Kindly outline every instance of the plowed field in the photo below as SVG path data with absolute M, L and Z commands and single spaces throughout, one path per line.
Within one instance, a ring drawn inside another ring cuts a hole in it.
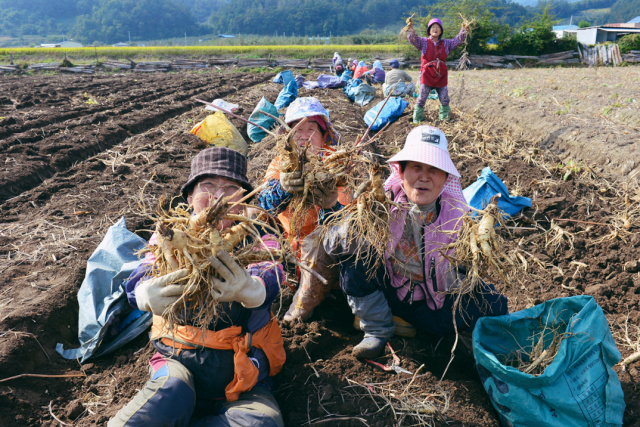
M 87 260 L 111 225 L 124 215 L 129 229 L 148 239 L 149 221 L 139 214 L 139 203 L 154 205 L 160 195 L 175 195 L 188 175 L 191 158 L 205 145 L 187 131 L 207 114 L 191 98 L 224 99 L 239 104 L 246 118 L 263 95 L 273 103 L 282 86 L 269 83 L 274 74 L 205 73 L 0 77 L 0 219 L 0 379 L 23 374 L 83 375 L 65 378 L 39 378 L 21 377 L 0 383 L 0 426 L 59 426 L 53 415 L 73 426 L 102 425 L 144 385 L 151 351 L 146 334 L 113 353 L 83 364 L 62 359 L 55 351 L 56 342 L 70 349 L 77 346 L 78 303 L 75 297 L 84 277 Z M 626 212 L 638 213 L 639 194 L 633 182 L 620 183 L 606 173 L 581 170 L 565 181 L 557 163 L 563 161 L 527 136 L 525 121 L 519 123 L 526 131 L 518 132 L 489 118 L 455 111 L 453 122 L 443 126 L 449 139 L 452 159 L 463 176 L 463 188 L 473 182 L 482 167 L 490 166 L 514 194 L 533 198 L 533 206 L 511 224 L 524 249 L 541 262 L 531 262 L 523 288 L 505 290 L 511 311 L 523 309 L 555 297 L 592 294 L 604 310 L 615 335 L 619 337 L 627 320 L 631 326 L 640 323 L 639 224 L 633 215 L 630 228 L 621 227 L 620 218 Z M 275 392 L 288 426 L 310 425 L 355 426 L 415 425 L 427 416 L 392 410 L 364 384 L 386 383 L 405 378 L 383 373 L 351 357 L 350 351 L 363 335 L 352 327 L 353 319 L 343 294 L 336 289 L 307 323 L 283 327 L 288 362 L 275 380 Z M 436 337 L 421 333 L 412 339 L 394 337 L 391 342 L 406 369 L 419 372 L 408 393 L 430 399 L 441 413 L 431 420 L 437 426 L 499 426 L 498 417 L 479 379 L 471 352 L 460 345 L 443 381 L 439 381 L 450 358 L 454 337 Z M 381 97 L 364 109 L 349 102 L 340 90 L 301 90 L 300 96 L 317 96 L 330 111 L 332 120 L 345 141 L 352 141 L 367 128 L 361 118 Z M 640 426 L 640 396 L 636 390 L 637 366 L 631 365 L 628 372 L 619 372 L 626 400 L 625 426 Z M 409 110 L 383 133 L 375 149 L 385 157 L 396 151 L 412 128 Z M 250 150 L 250 179 L 258 184 L 272 155 L 273 141 L 265 140 Z M 291 290 L 284 288 L 282 308 L 277 303 L 273 308 L 281 317 L 291 300 Z M 431 122 L 437 115 L 437 104 L 431 100 L 426 114 Z M 623 358 L 634 352 L 617 339 Z M 237 119 L 231 120 L 246 136 L 246 126 Z M 406 382 L 388 385 L 402 390 Z

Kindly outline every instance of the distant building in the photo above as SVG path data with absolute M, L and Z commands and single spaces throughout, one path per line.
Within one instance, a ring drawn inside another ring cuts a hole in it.
M 64 42 L 49 44 L 41 44 L 40 47 L 43 48 L 72 48 L 85 47 L 80 43 L 72 41 L 64 41 Z
M 626 35 L 640 33 L 640 23 L 621 23 L 619 24 L 607 24 L 603 26 L 590 27 L 578 29 L 576 32 L 577 41 L 582 44 L 587 45 L 591 45 L 608 42 L 613 42 Z
M 564 38 L 565 35 L 575 35 L 577 30 L 579 29 L 578 25 L 560 25 L 558 26 L 553 26 L 552 30 L 556 35 L 557 38 Z
M 115 44 L 111 45 L 114 47 L 130 47 L 131 45 L 126 43 L 120 42 Z
M 638 16 L 628 22 L 629 24 L 636 23 L 640 23 L 640 16 Z
M 235 36 L 233 35 L 220 34 L 216 37 L 221 38 L 235 38 Z

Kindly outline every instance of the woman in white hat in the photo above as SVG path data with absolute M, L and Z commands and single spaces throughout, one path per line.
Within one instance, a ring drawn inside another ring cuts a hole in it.
M 386 342 L 394 333 L 392 313 L 424 331 L 439 335 L 454 333 L 452 308 L 456 297 L 449 292 L 456 287 L 461 273 L 452 270 L 448 261 L 440 254 L 439 249 L 453 241 L 456 233 L 451 233 L 462 225 L 460 219 L 468 209 L 462 193 L 458 172 L 449 156 L 447 138 L 441 130 L 430 126 L 419 126 L 409 133 L 404 148 L 389 160 L 393 173 L 384 186 L 388 196 L 395 202 L 391 209 L 390 222 L 391 241 L 386 257 L 386 271 L 382 267 L 374 280 L 368 280 L 367 267 L 348 258 L 341 260 L 340 284 L 354 313 L 361 319 L 360 325 L 366 334 L 364 340 L 353 349 L 355 357 L 366 358 L 377 357 L 384 349 Z M 507 299 L 496 292 L 492 285 L 487 285 L 462 301 L 463 310 L 456 311 L 457 331 L 472 329 L 479 318 L 488 315 L 507 314 Z M 325 243 L 328 253 L 346 252 L 346 248 L 337 248 L 341 236 L 335 235 Z

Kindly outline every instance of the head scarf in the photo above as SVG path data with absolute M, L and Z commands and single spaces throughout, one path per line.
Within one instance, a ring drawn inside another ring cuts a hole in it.
M 372 69 L 379 68 L 377 69 L 383 70 L 383 68 L 381 62 L 382 61 L 376 60 L 373 64 Z
M 329 113 L 315 97 L 302 97 L 294 100 L 289 106 L 286 111 L 285 118 L 285 122 L 289 124 L 307 117 L 318 123 L 321 128 L 326 131 L 326 139 L 325 143 L 328 145 L 333 145 L 338 143 L 340 137 L 339 133 L 335 130 L 330 121 L 329 117 Z

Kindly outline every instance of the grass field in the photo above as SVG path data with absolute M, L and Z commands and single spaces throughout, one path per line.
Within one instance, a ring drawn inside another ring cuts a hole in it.
M 70 60 L 97 60 L 130 58 L 147 59 L 159 59 L 177 56 L 187 57 L 193 59 L 212 56 L 230 56 L 252 58 L 277 57 L 300 58 L 331 58 L 336 50 L 344 57 L 359 55 L 405 55 L 410 52 L 407 45 L 393 44 L 395 45 L 291 45 L 269 46 L 176 46 L 154 47 L 95 47 L 73 48 L 0 48 L 0 62 L 8 62 L 12 52 L 15 63 L 26 62 L 31 63 L 35 60 L 43 62 L 55 62 L 63 59 L 65 52 Z

